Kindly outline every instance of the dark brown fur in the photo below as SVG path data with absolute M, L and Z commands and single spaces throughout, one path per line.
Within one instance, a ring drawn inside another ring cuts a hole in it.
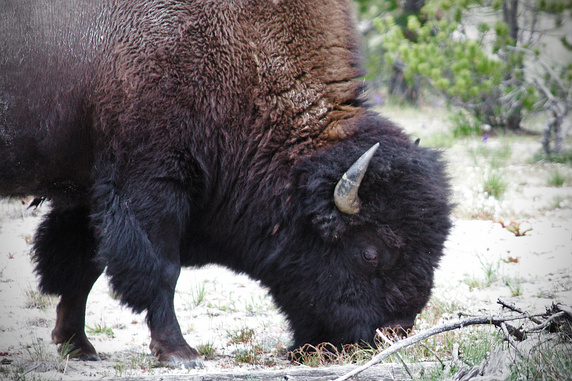
M 183 340 L 175 315 L 173 297 L 180 266 L 219 263 L 263 281 L 288 317 L 294 333 L 294 346 L 329 341 L 336 345 L 363 340 L 371 341 L 377 327 L 401 325 L 408 327 L 429 298 L 433 277 L 449 227 L 448 188 L 438 153 L 416 146 L 399 128 L 371 112 L 362 102 L 358 45 L 349 0 L 239 0 L 71 1 L 8 0 L 0 19 L 0 58 L 0 113 L 0 195 L 8 196 L 33 195 L 50 199 L 53 207 L 37 231 L 34 249 L 41 290 L 61 296 L 53 337 L 58 344 L 70 339 L 86 359 L 98 358 L 83 332 L 85 301 L 92 285 L 104 268 L 121 300 L 136 311 L 147 311 L 152 349 L 162 361 L 181 361 L 196 365 L 198 353 Z M 360 188 L 362 212 L 347 216 L 336 209 L 332 198 L 334 185 L 357 157 L 376 142 L 382 143 Z M 363 252 L 375 253 L 375 260 L 366 262 Z

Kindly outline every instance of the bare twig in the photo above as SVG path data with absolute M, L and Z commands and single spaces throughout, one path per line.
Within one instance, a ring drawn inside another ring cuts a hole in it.
M 530 320 L 537 324 L 542 324 L 542 321 L 541 321 L 530 314 L 529 312 L 525 311 L 513 304 L 510 304 L 506 302 L 499 298 L 498 297 L 497 302 L 497 303 L 502 305 L 502 306 L 511 310 L 518 313 L 526 315 L 530 318 Z
M 536 326 L 529 330 L 530 332 L 537 331 L 541 331 L 545 329 L 550 326 L 550 325 L 554 320 L 562 317 L 567 316 L 567 312 L 561 311 L 548 317 L 546 321 Z
M 507 326 L 505 322 L 501 323 L 501 329 L 504 335 L 509 344 L 520 354 L 522 354 L 521 353 L 516 344 L 512 338 L 507 328 Z
M 520 47 L 516 47 L 507 45 L 506 47 L 510 50 L 521 52 L 533 56 L 537 62 L 539 62 L 550 76 L 557 84 L 560 89 L 563 93 L 567 93 L 565 87 L 560 77 L 553 71 L 551 67 L 547 64 L 534 52 L 532 50 Z
M 438 360 L 444 370 L 445 367 L 445 364 L 441 359 L 437 353 L 432 349 L 426 345 L 422 343 L 419 345 L 423 347 L 428 351 Z M 458 344 L 456 343 L 454 343 L 453 348 L 453 361 L 459 360 L 458 359 Z M 455 353 L 455 346 L 457 346 L 456 351 Z M 456 359 L 455 357 L 456 354 Z
M 335 381 L 343 381 L 348 379 L 379 363 L 392 354 L 404 348 L 412 345 L 427 338 L 437 334 L 461 328 L 472 325 L 491 324 L 500 327 L 500 324 L 504 322 L 529 318 L 531 314 L 521 314 L 520 316 L 506 317 L 508 318 L 487 316 L 479 317 L 472 317 L 453 321 L 422 331 L 415 335 L 399 341 L 400 342 L 395 343 L 374 357 L 368 362 L 362 366 L 357 368 L 341 377 L 335 379 Z
M 406 371 L 413 380 L 415 379 L 409 368 L 399 353 L 395 353 L 395 354 L 398 358 L 404 367 Z M 380 329 L 377 329 L 376 332 L 386 343 L 390 345 L 390 346 L 396 344 L 390 340 L 384 335 Z
M 43 365 L 44 365 L 44 363 L 40 363 L 27 370 L 16 378 L 16 381 L 18 381 L 24 378 L 25 376 L 26 375 L 31 372 Z

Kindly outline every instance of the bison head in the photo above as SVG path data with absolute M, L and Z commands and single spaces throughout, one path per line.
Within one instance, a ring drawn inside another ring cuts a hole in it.
M 438 152 L 417 146 L 386 120 L 377 117 L 367 120 L 370 126 L 360 138 L 341 142 L 303 159 L 297 164 L 295 176 L 298 210 L 287 239 L 283 239 L 283 256 L 274 263 L 273 274 L 277 281 L 269 284 L 276 301 L 287 315 L 294 333 L 295 347 L 326 342 L 339 346 L 347 343 L 372 342 L 377 328 L 402 326 L 410 329 L 416 316 L 428 301 L 433 283 L 433 273 L 438 264 L 450 226 L 447 182 Z

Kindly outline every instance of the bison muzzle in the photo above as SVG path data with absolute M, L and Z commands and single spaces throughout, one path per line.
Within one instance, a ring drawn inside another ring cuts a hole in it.
M 372 342 L 378 327 L 410 327 L 430 296 L 433 278 L 450 226 L 449 190 L 440 153 L 417 145 L 399 128 L 370 110 L 364 99 L 358 40 L 350 0 L 90 0 L 3 0 L 0 12 L 0 195 L 7 197 L 30 195 L 50 200 L 50 209 L 36 231 L 33 250 L 41 291 L 60 296 L 53 338 L 56 343 L 71 342 L 83 359 L 99 359 L 84 332 L 86 299 L 96 279 L 105 271 L 122 302 L 137 312 L 145 312 L 151 335 L 151 349 L 162 363 L 200 364 L 199 354 L 185 342 L 175 315 L 174 292 L 181 267 L 216 263 L 259 279 L 291 323 L 294 349 L 305 344 Z

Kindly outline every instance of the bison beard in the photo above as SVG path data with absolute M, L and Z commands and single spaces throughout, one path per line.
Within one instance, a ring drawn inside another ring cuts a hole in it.
M 294 335 L 293 349 L 305 344 L 371 342 L 378 327 L 411 326 L 430 296 L 433 278 L 450 226 L 447 182 L 439 153 L 417 145 L 396 126 L 369 110 L 360 98 L 363 90 L 357 77 L 363 74 L 357 59 L 358 45 L 348 0 L 233 1 L 193 0 L 136 1 L 7 0 L 0 11 L 0 155 L 0 195 L 11 197 L 33 195 L 51 200 L 51 209 L 39 227 L 34 242 L 34 257 L 42 291 L 61 296 L 53 338 L 56 343 L 71 342 L 84 360 L 99 359 L 84 332 L 86 299 L 94 283 L 104 270 L 121 301 L 138 312 L 146 311 L 152 350 L 163 363 L 201 364 L 198 354 L 183 339 L 172 303 L 180 267 L 217 263 L 262 281 L 287 317 Z

